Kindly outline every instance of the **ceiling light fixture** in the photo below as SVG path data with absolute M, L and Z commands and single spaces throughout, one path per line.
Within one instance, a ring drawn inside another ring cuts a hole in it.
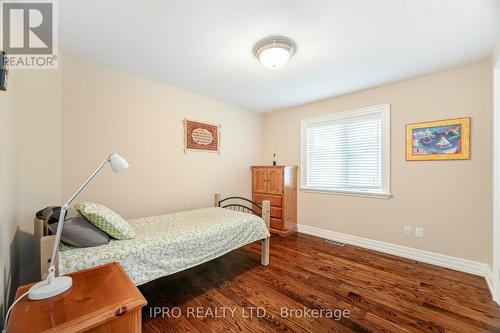
M 254 55 L 258 58 L 261 64 L 265 67 L 269 69 L 276 70 L 281 68 L 286 64 L 296 51 L 297 47 L 294 41 L 286 37 L 278 36 L 272 36 L 261 40 L 255 44 L 253 51 Z

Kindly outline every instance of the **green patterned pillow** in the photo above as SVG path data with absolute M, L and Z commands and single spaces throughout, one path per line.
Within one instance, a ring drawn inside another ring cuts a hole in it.
M 93 203 L 81 202 L 75 205 L 75 209 L 79 211 L 84 217 L 97 227 L 111 236 L 120 240 L 130 239 L 134 238 L 134 231 L 127 221 L 110 209 L 102 205 Z

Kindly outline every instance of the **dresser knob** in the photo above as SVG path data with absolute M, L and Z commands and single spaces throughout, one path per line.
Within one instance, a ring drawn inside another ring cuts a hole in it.
M 120 316 L 122 315 L 127 311 L 127 307 L 125 306 L 121 306 L 123 307 L 118 308 L 115 313 L 115 316 Z

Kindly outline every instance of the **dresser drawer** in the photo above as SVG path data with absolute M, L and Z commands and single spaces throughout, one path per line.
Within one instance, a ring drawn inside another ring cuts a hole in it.
M 269 200 L 271 205 L 271 206 L 282 207 L 282 196 L 274 195 L 270 195 L 254 193 L 253 196 L 253 201 L 257 202 L 257 203 L 261 204 L 263 200 Z
M 270 226 L 273 229 L 283 230 L 285 229 L 284 225 L 284 221 L 282 219 L 272 218 L 271 217 Z
M 282 208 L 271 206 L 270 211 L 270 213 L 271 217 L 278 218 L 282 218 Z

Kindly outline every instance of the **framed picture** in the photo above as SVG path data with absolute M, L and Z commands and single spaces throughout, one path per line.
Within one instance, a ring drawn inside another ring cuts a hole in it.
M 184 148 L 185 152 L 190 151 L 198 151 L 213 152 L 220 153 L 220 125 L 206 123 L 190 120 L 184 119 Z
M 0 51 L 0 90 L 5 91 L 7 90 L 7 84 L 8 74 L 6 58 L 6 54 L 4 51 Z
M 406 125 L 406 158 L 408 161 L 431 160 L 465 160 L 470 159 L 470 126 L 471 118 L 461 118 L 412 124 Z

